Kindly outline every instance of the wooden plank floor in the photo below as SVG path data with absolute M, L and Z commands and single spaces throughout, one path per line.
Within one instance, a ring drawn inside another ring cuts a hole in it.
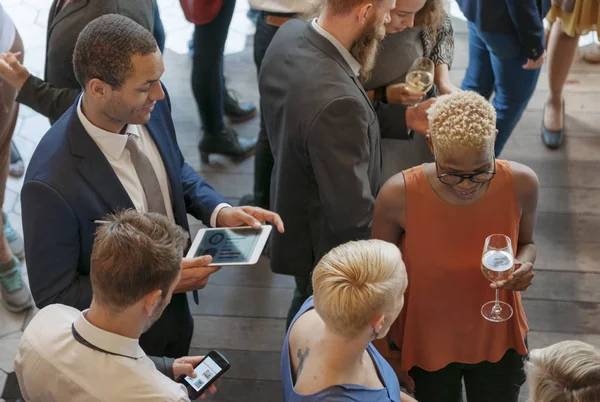
M 548 90 L 546 67 L 541 75 L 537 91 L 502 156 L 529 165 L 539 174 L 541 186 L 537 229 L 538 259 L 534 285 L 523 296 L 530 326 L 529 345 L 535 348 L 566 339 L 580 339 L 600 347 L 600 207 L 600 177 L 598 170 L 600 159 L 599 113 L 600 68 L 577 61 L 573 67 L 565 93 L 568 131 L 565 146 L 559 151 L 548 151 L 542 144 L 539 133 L 543 103 Z M 192 353 L 201 353 L 217 348 L 230 358 L 233 369 L 219 382 L 218 401 L 280 401 L 279 360 L 284 331 L 286 311 L 292 296 L 293 282 L 291 278 L 272 274 L 264 257 L 256 267 L 224 268 L 213 276 L 208 286 L 200 294 L 200 305 L 191 304 L 196 327 L 192 345 Z M 170 93 L 180 146 L 188 162 L 214 185 L 216 189 L 235 203 L 252 189 L 254 164 L 253 158 L 236 165 L 225 158 L 212 157 L 210 166 L 201 166 L 197 149 L 200 133 L 196 107 L 189 86 L 190 60 L 185 56 L 167 52 L 165 82 Z M 230 87 L 238 91 L 243 99 L 257 101 L 256 73 L 252 57 L 252 42 L 251 37 L 244 52 L 227 58 L 225 62 L 226 74 Z M 452 75 L 454 82 L 459 85 L 468 62 L 466 29 L 464 23 L 456 21 L 456 52 Z M 251 121 L 236 127 L 241 135 L 253 137 L 258 133 L 258 117 Z M 194 233 L 202 225 L 190 217 Z

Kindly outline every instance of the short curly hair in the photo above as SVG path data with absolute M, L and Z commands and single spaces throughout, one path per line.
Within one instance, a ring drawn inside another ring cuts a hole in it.
M 84 90 L 91 79 L 97 78 L 108 84 L 114 89 L 119 89 L 133 70 L 131 59 L 133 55 L 146 55 L 154 53 L 158 48 L 156 40 L 148 30 L 129 18 L 115 14 L 108 14 L 97 18 L 89 23 L 78 36 L 73 56 L 73 65 L 75 76 Z
M 444 154 L 456 150 L 463 150 L 483 152 L 493 151 L 496 134 L 496 112 L 490 102 L 480 95 L 471 91 L 461 91 L 442 96 L 428 109 L 429 129 L 430 137 L 436 153 Z

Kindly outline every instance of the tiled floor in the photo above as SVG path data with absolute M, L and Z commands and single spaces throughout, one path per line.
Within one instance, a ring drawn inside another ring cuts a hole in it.
M 31 73 L 39 77 L 43 77 L 45 54 L 46 28 L 49 10 L 52 0 L 2 0 L 2 6 L 13 20 L 23 40 L 25 49 L 25 65 Z M 18 314 L 10 313 L 0 303 L 0 402 L 7 374 L 12 371 L 13 361 L 22 331 L 33 315 L 35 311 Z M 184 54 L 188 53 L 188 43 L 193 31 L 193 25 L 186 22 L 178 0 L 158 0 L 161 16 L 166 32 L 166 48 L 175 53 Z M 37 144 L 50 126 L 47 119 L 28 108 L 22 106 L 14 136 L 14 140 L 26 164 L 27 164 Z M 245 49 L 247 36 L 254 32 L 254 26 L 246 16 L 249 7 L 246 0 L 238 0 L 225 49 L 225 54 L 235 54 Z M 9 217 L 9 222 L 22 234 L 21 209 L 19 197 L 23 179 L 8 178 L 4 207 Z

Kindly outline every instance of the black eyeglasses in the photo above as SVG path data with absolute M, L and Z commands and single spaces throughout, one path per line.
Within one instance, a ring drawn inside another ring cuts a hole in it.
M 493 178 L 496 173 L 495 160 L 494 156 L 493 162 L 494 170 L 492 171 L 479 172 L 470 174 L 461 174 L 455 173 L 439 174 L 437 160 L 435 161 L 437 178 L 444 184 L 453 185 L 457 185 L 467 179 L 475 183 L 484 183 L 489 181 Z

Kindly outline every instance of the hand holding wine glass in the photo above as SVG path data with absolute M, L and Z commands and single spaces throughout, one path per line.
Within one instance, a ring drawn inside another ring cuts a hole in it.
M 415 60 L 415 61 L 407 73 L 405 81 L 408 87 L 415 92 L 421 92 L 428 93 L 431 89 L 434 83 L 435 64 L 428 58 L 423 57 Z
M 510 279 L 513 273 L 515 267 L 514 256 L 511 241 L 507 236 L 499 234 L 494 234 L 487 237 L 485 241 L 481 265 L 481 270 L 484 276 L 491 282 L 495 284 L 495 300 L 485 303 L 481 308 L 481 313 L 485 319 L 494 322 L 500 322 L 505 321 L 511 318 L 513 314 L 513 308 L 507 303 L 499 301 L 499 290 L 500 284 L 505 285 Z
M 502 289 L 514 291 L 525 291 L 532 283 L 533 277 L 534 279 L 533 264 L 530 262 L 526 262 L 522 263 L 515 259 L 515 270 L 509 277 L 507 281 L 494 283 L 490 284 L 493 289 Z

